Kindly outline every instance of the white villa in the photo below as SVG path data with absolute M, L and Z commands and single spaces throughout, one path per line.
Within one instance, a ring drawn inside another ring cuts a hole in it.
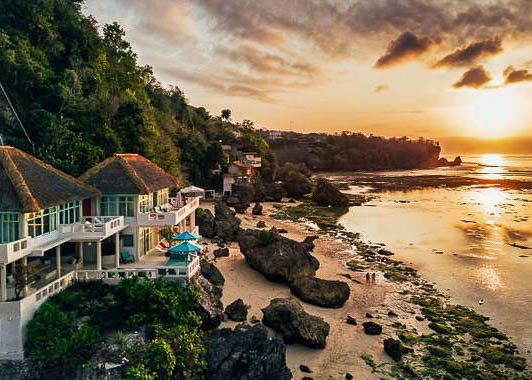
M 193 256 L 184 264 L 170 264 L 167 257 L 155 248 L 161 239 L 160 228 L 170 228 L 176 233 L 187 231 L 197 234 L 194 215 L 200 198 L 185 197 L 178 193 L 174 199 L 169 197 L 170 191 L 178 186 L 178 180 L 142 156 L 131 154 L 117 154 L 106 160 L 76 179 L 15 148 L 0 145 L 0 359 L 23 359 L 23 343 L 25 326 L 39 306 L 50 296 L 65 288 L 74 280 L 99 279 L 112 283 L 132 275 L 140 275 L 150 278 L 162 277 L 187 281 L 199 270 L 199 257 Z

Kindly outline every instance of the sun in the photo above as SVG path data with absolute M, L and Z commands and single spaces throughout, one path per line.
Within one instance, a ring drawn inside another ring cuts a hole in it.
M 495 89 L 476 93 L 469 110 L 469 116 L 472 127 L 476 136 L 482 138 L 494 139 L 506 137 L 515 134 L 519 120 L 518 109 L 516 100 L 511 93 L 502 89 Z

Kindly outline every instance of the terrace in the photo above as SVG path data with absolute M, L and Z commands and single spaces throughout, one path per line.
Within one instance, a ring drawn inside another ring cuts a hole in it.
M 183 221 L 187 217 L 199 206 L 200 197 L 192 197 L 190 198 L 184 198 L 184 200 L 180 200 L 179 198 L 171 198 L 168 204 L 154 209 L 153 211 L 146 213 L 139 213 L 137 216 L 137 225 L 140 226 L 147 227 L 164 226 L 177 225 Z

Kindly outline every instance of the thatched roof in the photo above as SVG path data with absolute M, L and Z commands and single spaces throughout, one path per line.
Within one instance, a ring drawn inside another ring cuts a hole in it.
M 91 198 L 100 194 L 98 190 L 48 165 L 32 156 L 12 147 L 6 146 L 0 146 L 0 211 L 7 211 L 29 213 L 76 200 Z
M 149 160 L 137 154 L 116 154 L 90 169 L 79 178 L 83 182 L 95 187 L 105 194 L 148 194 L 166 188 L 171 188 L 179 186 L 178 179 L 169 174 Z

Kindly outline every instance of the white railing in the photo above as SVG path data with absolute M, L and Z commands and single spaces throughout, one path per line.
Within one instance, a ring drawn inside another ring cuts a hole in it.
M 24 298 L 23 301 L 24 303 L 26 299 L 33 303 L 42 302 L 52 295 L 55 294 L 69 286 L 72 283 L 76 276 L 75 271 L 73 271 L 42 287 L 32 294 Z
M 137 214 L 137 224 L 141 226 L 167 226 L 176 225 L 179 223 L 194 211 L 199 205 L 200 197 L 189 198 L 186 204 L 178 203 L 181 207 L 177 209 L 169 205 L 165 212 L 161 210 L 157 212 L 141 213 Z
M 83 216 L 80 223 L 63 225 L 59 225 L 61 234 L 66 234 L 73 235 L 73 237 L 80 237 L 95 236 L 105 238 L 117 232 L 125 225 L 123 216 Z
M 142 278 L 154 279 L 158 278 L 175 279 L 190 279 L 200 270 L 200 262 L 199 257 L 195 257 L 191 262 L 188 262 L 186 266 L 158 266 L 154 268 L 124 268 L 101 270 L 76 270 L 76 279 L 80 281 L 93 280 L 113 280 L 117 282 L 122 279 L 130 278 L 136 276 Z
M 0 262 L 7 263 L 17 260 L 23 257 L 28 253 L 31 246 L 31 238 L 24 238 L 19 240 L 4 244 L 0 244 Z

